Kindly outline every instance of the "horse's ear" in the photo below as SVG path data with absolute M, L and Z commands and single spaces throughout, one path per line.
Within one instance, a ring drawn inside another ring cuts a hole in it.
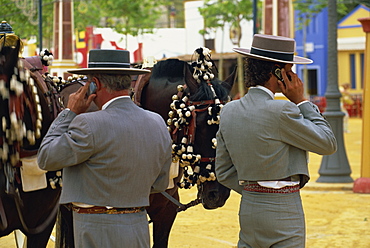
M 193 78 L 193 74 L 191 70 L 191 68 L 189 64 L 185 62 L 184 64 L 184 68 L 185 82 L 190 91 L 190 95 L 193 95 L 198 91 L 199 85 L 195 79 Z
M 234 69 L 234 71 L 221 83 L 223 87 L 224 87 L 229 91 L 231 91 L 232 88 L 236 78 L 237 72 L 237 65 Z

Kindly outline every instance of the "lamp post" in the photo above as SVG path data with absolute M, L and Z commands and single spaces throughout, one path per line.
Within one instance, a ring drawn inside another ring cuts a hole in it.
M 337 9 L 336 0 L 329 0 L 328 3 L 328 84 L 325 96 L 327 100 L 327 107 L 325 112 L 323 113 L 326 117 L 332 128 L 335 136 L 337 140 L 338 148 L 334 154 L 323 156 L 319 171 L 319 177 L 316 182 L 327 183 L 349 183 L 354 181 L 350 176 L 351 171 L 345 149 L 343 137 L 343 118 L 345 114 L 340 110 L 340 100 L 341 94 L 338 88 L 338 76 L 337 43 Z

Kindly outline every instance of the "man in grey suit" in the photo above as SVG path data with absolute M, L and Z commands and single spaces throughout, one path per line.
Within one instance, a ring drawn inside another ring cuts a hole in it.
M 171 161 L 171 139 L 164 120 L 157 114 L 137 107 L 130 98 L 131 75 L 147 73 L 148 70 L 130 68 L 129 52 L 120 50 L 91 50 L 89 54 L 89 68 L 70 70 L 71 73 L 87 75 L 88 83 L 70 96 L 67 108 L 61 112 L 50 128 L 41 145 L 38 156 L 38 164 L 41 169 L 53 171 L 63 169 L 63 186 L 60 204 L 72 204 L 75 246 L 80 248 L 87 247 L 108 247 L 149 248 L 150 242 L 148 222 L 145 207 L 149 205 L 149 193 L 161 192 L 167 188 L 169 180 L 168 174 Z M 95 112 L 85 113 L 93 100 L 100 110 Z
M 305 220 L 299 191 L 309 180 L 307 151 L 325 155 L 333 154 L 337 148 L 336 140 L 329 124 L 319 112 L 318 107 L 305 99 L 303 83 L 291 69 L 294 64 L 309 64 L 311 60 L 294 55 L 295 49 L 295 43 L 294 39 L 276 36 L 256 34 L 253 39 L 251 49 L 235 48 L 236 52 L 246 56 L 246 85 L 249 89 L 247 94 L 240 99 L 226 104 L 221 112 L 220 127 L 217 136 L 216 165 L 216 174 L 219 182 L 234 190 L 242 195 L 239 213 L 240 229 L 238 247 L 266 248 L 270 247 L 299 248 L 305 247 Z M 275 92 L 281 92 L 291 101 L 281 100 L 274 100 Z

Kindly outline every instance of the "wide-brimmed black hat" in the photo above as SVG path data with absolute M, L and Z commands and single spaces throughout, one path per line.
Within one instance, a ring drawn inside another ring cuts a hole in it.
M 89 50 L 89 55 L 88 68 L 84 68 L 68 70 L 69 73 L 79 74 L 83 75 L 95 73 L 114 74 L 124 74 L 135 75 L 147 73 L 151 72 L 149 70 L 134 68 L 130 68 L 130 55 L 129 51 L 125 50 L 119 50 L 99 49 Z
M 296 44 L 294 39 L 286 37 L 269 35 L 259 34 L 255 34 L 253 38 L 251 49 L 239 48 L 235 48 L 232 50 L 247 57 L 262 60 L 278 62 L 284 63 L 299 64 L 309 64 L 313 62 L 313 60 L 302 57 L 294 55 L 295 49 Z

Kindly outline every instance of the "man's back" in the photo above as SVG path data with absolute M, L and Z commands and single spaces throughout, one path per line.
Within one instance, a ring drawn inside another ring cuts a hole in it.
M 105 205 L 119 207 L 149 206 L 148 197 L 153 184 L 157 191 L 164 191 L 168 184 L 168 169 L 171 162 L 170 152 L 171 148 L 171 140 L 163 119 L 157 114 L 139 108 L 128 98 L 114 100 L 105 110 L 78 115 L 74 118 L 69 127 L 69 135 L 59 140 L 58 146 L 69 145 L 71 150 L 67 149 L 61 149 L 55 154 L 48 154 L 46 163 L 57 163 L 56 157 L 63 158 L 59 163 L 64 163 L 64 179 L 64 185 L 60 203 L 81 202 L 100 206 Z M 85 194 L 90 190 L 95 194 Z M 131 185 L 126 188 L 122 185 Z M 52 148 L 52 152 L 57 150 Z

